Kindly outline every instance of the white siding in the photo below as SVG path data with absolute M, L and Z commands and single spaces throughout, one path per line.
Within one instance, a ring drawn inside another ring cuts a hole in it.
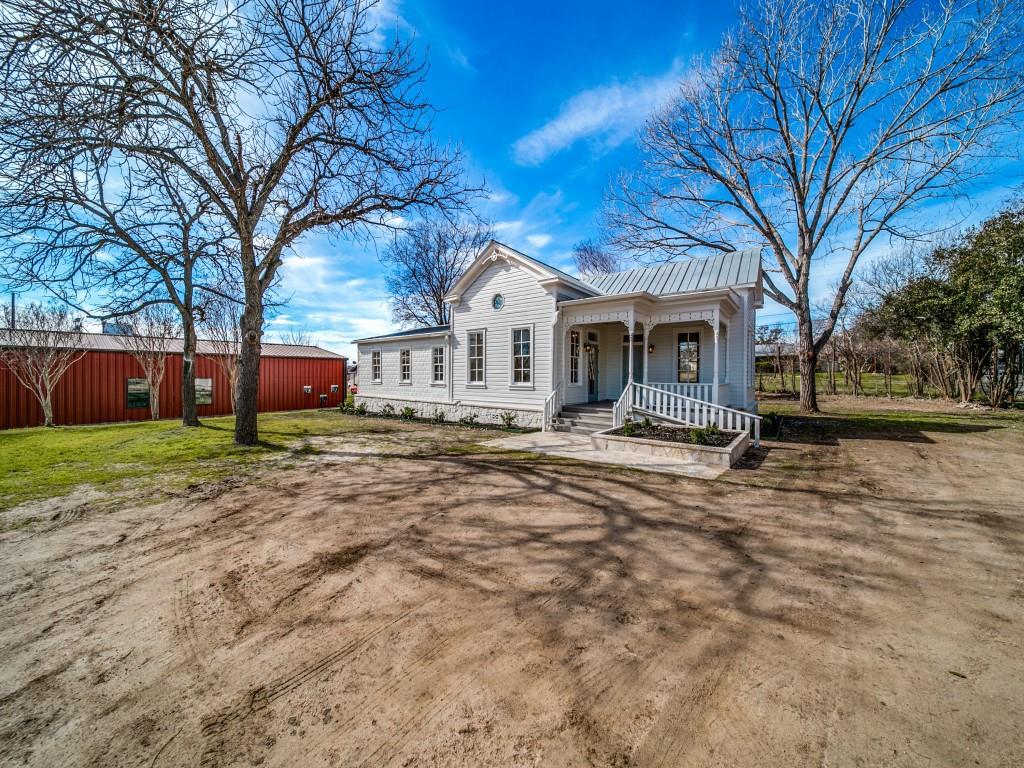
M 714 338 L 711 326 L 704 322 L 673 325 L 657 325 L 652 331 L 649 337 L 649 342 L 655 345 L 655 353 L 649 356 L 649 369 L 648 382 L 674 382 L 678 381 L 676 356 L 678 334 L 685 332 L 700 332 L 699 383 L 708 383 L 713 381 L 713 360 Z
M 454 400 L 489 405 L 506 404 L 513 407 L 542 408 L 551 387 L 552 327 L 555 305 L 554 297 L 547 292 L 530 272 L 500 260 L 482 272 L 452 309 Z M 533 326 L 533 382 L 529 388 L 511 384 L 511 332 L 514 327 Z M 485 371 L 485 386 L 467 385 L 467 333 L 475 330 L 486 330 Z M 492 309 L 492 298 L 499 293 L 504 297 L 505 303 L 501 310 Z
M 400 338 L 386 341 L 362 343 L 358 345 L 358 356 L 359 368 L 362 373 L 359 389 L 360 394 L 365 396 L 433 402 L 445 402 L 449 398 L 447 381 L 441 385 L 432 385 L 431 351 L 435 347 L 445 347 L 447 360 L 447 340 L 443 337 L 425 338 Z M 402 349 L 410 349 L 411 383 L 405 384 L 400 382 L 400 353 Z M 372 350 L 380 350 L 382 361 L 382 379 L 379 384 L 372 381 Z M 446 368 L 446 375 L 450 375 L 450 363 Z

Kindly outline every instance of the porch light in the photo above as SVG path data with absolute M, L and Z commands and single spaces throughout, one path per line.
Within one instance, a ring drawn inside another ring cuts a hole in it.
M 591 351 L 591 346 L 588 342 L 583 345 L 583 350 L 588 353 Z
M 655 347 L 653 343 L 649 344 L 649 345 L 647 350 L 649 354 L 653 354 L 655 350 Z

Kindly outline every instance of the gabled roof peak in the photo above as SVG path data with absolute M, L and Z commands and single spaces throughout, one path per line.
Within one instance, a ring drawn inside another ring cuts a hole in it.
M 500 259 L 510 263 L 514 262 L 528 270 L 540 281 L 552 280 L 566 284 L 591 295 L 599 295 L 600 291 L 593 286 L 557 268 L 523 253 L 505 244 L 492 239 L 482 249 L 446 297 L 446 301 L 455 301 L 483 270 Z

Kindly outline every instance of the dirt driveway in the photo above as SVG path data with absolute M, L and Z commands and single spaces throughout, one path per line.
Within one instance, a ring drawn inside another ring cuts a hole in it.
M 0 540 L 0 764 L 41 766 L 1021 766 L 1024 760 L 1024 436 L 1019 428 L 949 429 L 926 420 L 898 436 L 838 438 L 833 445 L 771 444 L 762 461 L 707 482 L 521 456 L 463 452 L 347 451 L 344 437 L 299 468 L 250 485 L 212 489 L 173 503 L 74 517 L 43 529 L 8 531 Z

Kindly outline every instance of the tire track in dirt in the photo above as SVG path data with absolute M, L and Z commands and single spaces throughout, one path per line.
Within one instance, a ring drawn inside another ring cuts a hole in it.
M 220 759 L 224 749 L 225 738 L 232 727 L 255 713 L 265 709 L 277 700 L 342 663 L 374 638 L 408 619 L 412 614 L 426 607 L 432 601 L 428 600 L 408 610 L 347 642 L 338 649 L 308 664 L 302 666 L 290 674 L 252 689 L 239 704 L 203 718 L 200 723 L 201 734 L 205 743 L 200 761 L 201 768 L 214 768 L 221 764 Z

